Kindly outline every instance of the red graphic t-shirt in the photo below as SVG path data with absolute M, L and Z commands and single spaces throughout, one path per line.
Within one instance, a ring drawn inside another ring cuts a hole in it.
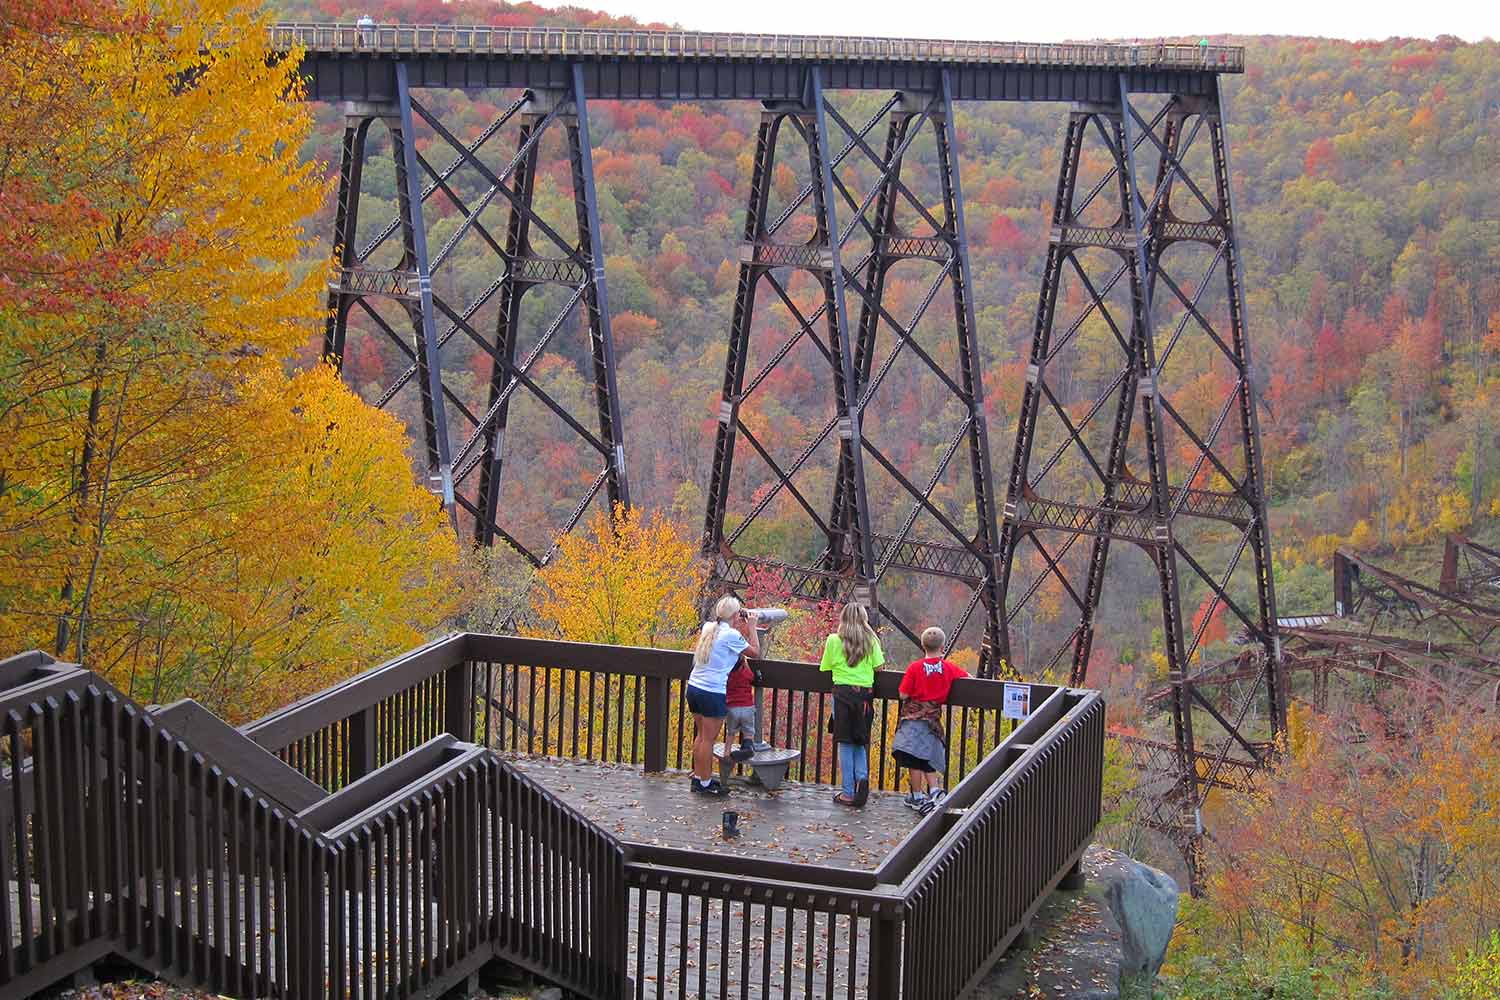
M 908 666 L 899 688 L 900 695 L 916 700 L 943 703 L 947 701 L 954 680 L 968 676 L 966 670 L 940 657 L 915 660 Z

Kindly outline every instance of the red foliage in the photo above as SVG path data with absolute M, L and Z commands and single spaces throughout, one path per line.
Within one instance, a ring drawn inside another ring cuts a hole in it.
M 825 637 L 837 630 L 841 607 L 832 601 L 808 602 L 795 599 L 781 571 L 774 568 L 752 568 L 747 575 L 747 584 L 741 594 L 743 602 L 749 607 L 784 607 L 802 612 L 791 616 L 786 623 L 775 630 L 771 654 L 779 658 L 816 658 Z
M 629 132 L 627 145 L 632 149 L 639 153 L 659 156 L 666 147 L 668 139 L 667 135 L 660 129 L 652 127 L 639 127 L 633 129 Z
M 708 176 L 709 181 L 713 183 L 725 195 L 732 195 L 734 192 L 734 185 L 717 171 L 710 170 Z
M 351 381 L 356 384 L 371 381 L 384 383 L 386 374 L 385 363 L 375 337 L 367 335 L 356 339 L 346 361 L 345 366 Z M 484 377 L 489 378 L 487 369 Z
M 989 246 L 1002 251 L 1014 252 L 1023 248 L 1027 242 L 1025 235 L 1015 221 L 1005 214 L 996 216 L 987 229 L 985 242 Z
M 120 30 L 123 15 L 116 5 L 108 0 L 7 0 L 0 8 L 0 40 L 18 31 L 40 34 L 47 34 L 79 30 Z
M 696 146 L 703 147 L 709 146 L 722 130 L 726 124 L 720 116 L 711 117 L 703 112 L 699 107 L 692 105 L 678 105 L 674 131 L 685 131 L 692 136 Z
M 1333 173 L 1337 165 L 1337 155 L 1331 140 L 1326 137 L 1322 137 L 1313 141 L 1310 145 L 1304 159 L 1304 171 L 1310 176 L 1326 176 Z
M 1324 323 L 1314 338 L 1312 356 L 1318 360 L 1315 377 L 1320 394 L 1326 397 L 1331 393 L 1341 392 L 1351 386 L 1358 375 L 1357 358 L 1354 365 L 1348 364 L 1349 358 L 1342 348 L 1342 339 L 1332 324 Z
M 1392 69 L 1399 72 L 1421 73 L 1432 69 L 1437 64 L 1437 54 L 1430 52 L 1421 52 L 1398 58 L 1391 63 Z
M 1205 598 L 1194 614 L 1192 629 L 1195 636 L 1202 628 L 1202 635 L 1199 645 L 1200 649 L 1214 643 L 1227 640 L 1228 634 L 1224 619 L 1225 606 L 1222 601 L 1215 604 L 1211 595 Z
M 979 190 L 976 204 L 1000 207 L 1009 207 L 1019 204 L 1020 196 L 1020 182 L 1010 175 L 990 180 Z
M 776 367 L 765 379 L 765 388 L 770 396 L 784 402 L 811 398 L 817 387 L 817 381 L 809 370 L 802 364 L 791 361 L 786 361 Z
M 1392 330 L 1411 317 L 1412 313 L 1408 300 L 1402 295 L 1398 293 L 1391 293 L 1386 298 L 1382 307 L 1381 322 L 1387 330 Z
M 638 312 L 624 311 L 614 316 L 611 321 L 611 331 L 615 347 L 620 351 L 628 351 L 647 343 L 659 333 L 659 325 L 656 319 Z

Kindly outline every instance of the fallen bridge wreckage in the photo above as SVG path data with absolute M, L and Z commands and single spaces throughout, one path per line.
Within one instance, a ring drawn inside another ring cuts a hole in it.
M 1431 706 L 1474 713 L 1500 713 L 1500 601 L 1500 551 L 1460 536 L 1446 538 L 1439 585 L 1434 587 L 1379 566 L 1357 554 L 1341 551 L 1332 556 L 1334 613 L 1278 619 L 1282 655 L 1279 669 L 1289 697 L 1325 714 L 1369 705 L 1386 692 L 1401 691 L 1405 705 L 1420 712 Z M 1218 720 L 1229 735 L 1217 743 L 1200 745 L 1187 761 L 1174 744 L 1115 727 L 1110 734 L 1130 765 L 1145 774 L 1136 789 L 1136 815 L 1146 825 L 1168 836 L 1182 850 L 1196 885 L 1202 808 L 1213 791 L 1250 792 L 1258 787 L 1262 771 L 1275 760 L 1275 743 L 1245 738 L 1245 720 L 1267 667 L 1262 649 L 1254 647 L 1195 669 L 1183 681 L 1195 704 Z M 1146 696 L 1150 707 L 1166 710 L 1175 694 L 1168 685 Z M 1389 718 L 1386 726 L 1396 732 L 1404 722 Z M 1363 737 L 1351 718 L 1351 740 Z

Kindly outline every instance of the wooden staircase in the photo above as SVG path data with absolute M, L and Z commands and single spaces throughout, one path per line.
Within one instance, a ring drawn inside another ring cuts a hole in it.
M 624 989 L 625 945 L 618 914 L 626 905 L 624 853 L 617 842 L 487 750 L 444 733 L 331 792 L 194 702 L 144 708 L 89 671 L 32 652 L 0 662 L 0 879 L 8 904 L 0 910 L 0 996 L 26 997 L 114 955 L 179 985 L 240 997 L 401 997 L 440 994 L 497 957 L 518 962 L 586 997 L 619 997 Z M 565 894 L 569 907 L 537 907 L 535 901 Z

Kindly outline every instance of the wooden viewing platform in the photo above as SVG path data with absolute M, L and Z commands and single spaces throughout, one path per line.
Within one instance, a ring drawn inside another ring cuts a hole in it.
M 1098 820 L 1105 712 L 1098 693 L 1033 684 L 1030 716 L 1017 725 L 1001 720 L 1002 683 L 961 679 L 944 716 L 950 746 L 949 799 L 923 818 L 902 806 L 890 754 L 898 673 L 878 674 L 869 805 L 852 813 L 830 801 L 837 777 L 826 725 L 831 708 L 829 678 L 809 663 L 761 662 L 763 738 L 799 753 L 783 785 L 772 793 L 735 779 L 728 799 L 692 795 L 682 769 L 692 742 L 683 700 L 689 653 L 465 634 L 439 640 L 236 730 L 217 723 L 190 703 L 146 709 L 88 671 L 34 653 L 0 662 L 0 878 L 10 896 L 0 913 L 0 995 L 26 996 L 114 954 L 168 980 L 236 997 L 399 997 L 440 994 L 496 959 L 514 963 L 595 1000 L 673 996 L 951 998 L 979 979 L 1076 863 Z M 726 843 L 719 822 L 725 808 L 739 811 L 741 836 Z

